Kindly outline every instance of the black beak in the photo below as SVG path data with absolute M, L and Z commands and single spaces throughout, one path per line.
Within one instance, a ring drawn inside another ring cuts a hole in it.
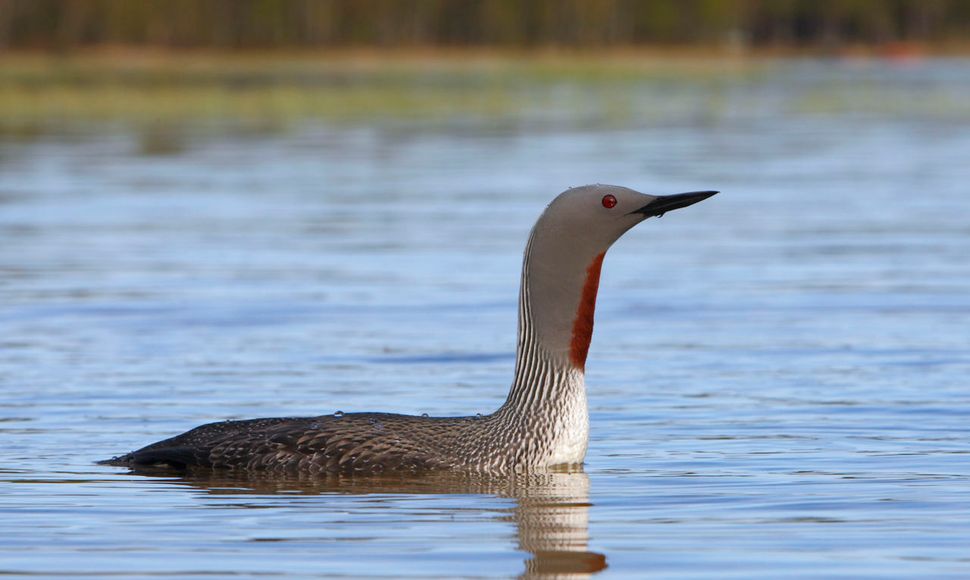
M 689 206 L 706 199 L 718 193 L 717 191 L 699 191 L 663 196 L 659 196 L 641 208 L 630 213 L 642 214 L 648 217 L 654 216 L 661 217 L 664 213 Z

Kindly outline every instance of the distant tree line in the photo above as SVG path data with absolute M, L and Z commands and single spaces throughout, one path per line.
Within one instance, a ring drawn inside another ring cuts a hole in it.
M 106 45 L 185 48 L 256 49 L 338 47 L 619 47 L 645 45 L 716 45 L 730 42 L 756 46 L 825 46 L 843 43 L 942 42 L 970 39 L 970 0 L 0 0 L 0 48 L 68 51 L 73 49 Z

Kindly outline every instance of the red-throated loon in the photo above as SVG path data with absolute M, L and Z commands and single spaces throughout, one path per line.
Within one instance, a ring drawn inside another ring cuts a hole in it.
M 102 463 L 137 468 L 160 466 L 181 469 L 214 469 L 310 473 L 370 473 L 436 470 L 465 470 L 492 473 L 537 470 L 583 462 L 587 448 L 589 427 L 584 370 L 593 327 L 594 309 L 604 252 L 625 232 L 648 218 L 697 203 L 716 194 L 713 190 L 662 196 L 647 195 L 620 186 L 590 185 L 566 190 L 550 203 L 533 228 L 524 253 L 519 304 L 518 336 L 514 379 L 505 403 L 492 414 L 464 417 L 434 417 L 379 413 L 345 413 L 299 418 L 271 418 L 211 423 Z

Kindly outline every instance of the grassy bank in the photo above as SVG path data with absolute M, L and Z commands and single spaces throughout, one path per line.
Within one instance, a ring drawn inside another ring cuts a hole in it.
M 775 72 L 791 64 L 787 55 L 760 53 L 756 56 L 706 51 L 619 51 L 588 53 L 540 52 L 413 51 L 393 54 L 358 51 L 319 53 L 274 53 L 140 52 L 105 50 L 60 58 L 35 54 L 0 54 L 0 137 L 19 139 L 77 128 L 96 130 L 113 123 L 143 131 L 147 150 L 165 150 L 168 136 L 179 131 L 231 127 L 275 131 L 311 123 L 420 123 L 422 127 L 482 127 L 523 126 L 617 127 L 682 121 L 701 122 L 744 113 L 744 108 L 783 107 L 774 115 L 858 111 L 893 116 L 934 115 L 965 120 L 970 113 L 958 85 L 932 85 L 917 90 L 913 84 L 885 83 L 886 75 L 910 74 L 921 61 L 913 55 L 896 56 L 888 65 L 865 53 L 840 55 L 841 71 L 812 82 L 793 76 L 763 84 Z M 876 76 L 857 73 L 880 68 Z
M 395 55 L 355 52 L 316 54 L 113 53 L 105 51 L 67 58 L 22 54 L 0 56 L 0 124 L 6 127 L 47 127 L 82 122 L 176 123 L 221 122 L 275 125 L 316 119 L 331 122 L 352 122 L 363 119 L 513 119 L 523 110 L 540 110 L 548 101 L 572 98 L 556 88 L 567 86 L 607 97 L 626 84 L 646 82 L 661 84 L 718 83 L 730 78 L 755 74 L 766 65 L 758 60 L 713 57 L 704 54 L 614 53 L 605 55 L 547 54 L 417 52 Z

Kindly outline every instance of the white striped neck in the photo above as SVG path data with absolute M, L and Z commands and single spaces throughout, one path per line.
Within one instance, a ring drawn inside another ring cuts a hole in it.
M 583 462 L 588 444 L 589 420 L 585 383 L 585 364 L 592 333 L 595 302 L 603 253 L 593 255 L 588 259 L 576 252 L 562 253 L 562 245 L 540 231 L 541 220 L 531 234 L 524 257 L 519 301 L 519 315 L 515 373 L 507 400 L 497 414 L 504 417 L 503 425 L 512 427 L 530 450 L 528 463 L 546 467 L 562 464 L 578 464 Z M 557 254 L 569 259 L 555 259 Z

